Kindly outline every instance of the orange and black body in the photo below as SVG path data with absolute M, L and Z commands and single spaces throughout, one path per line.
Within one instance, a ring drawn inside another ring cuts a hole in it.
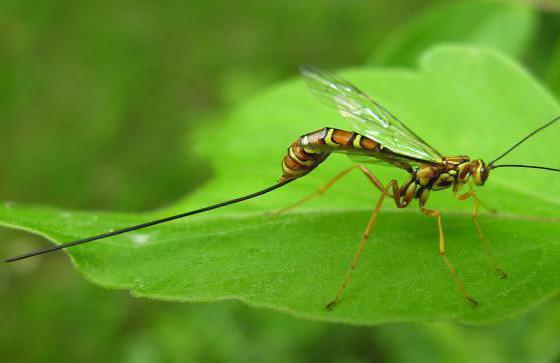
M 288 149 L 282 161 L 283 174 L 279 181 L 283 182 L 290 180 L 296 179 L 307 174 L 322 162 L 333 152 L 341 152 L 361 154 L 376 153 L 381 152 L 380 144 L 355 132 L 326 127 L 299 137 Z
M 302 177 L 314 169 L 332 153 L 343 153 L 363 155 L 385 160 L 389 163 L 397 164 L 403 156 L 396 153 L 367 137 L 355 132 L 326 127 L 299 137 L 288 149 L 282 161 L 283 174 L 278 182 L 284 182 Z M 425 206 L 431 190 L 437 191 L 453 187 L 453 192 L 458 192 L 462 185 L 466 184 L 471 177 L 476 185 L 483 185 L 488 176 L 489 169 L 483 160 L 471 160 L 466 156 L 444 157 L 439 163 L 425 163 L 416 168 L 399 165 L 410 174 L 410 178 L 400 189 L 401 202 L 399 207 L 405 207 L 414 199 L 419 199 L 420 206 Z

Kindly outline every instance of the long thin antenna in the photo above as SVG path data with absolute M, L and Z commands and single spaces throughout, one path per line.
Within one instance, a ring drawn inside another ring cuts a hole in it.
M 507 150 L 502 154 L 491 162 L 489 164 L 490 168 L 497 161 L 501 159 L 528 139 L 537 133 L 550 126 L 559 120 L 560 120 L 560 116 L 557 116 L 557 117 L 538 128 L 526 136 L 514 145 Z
M 501 165 L 495 165 L 491 166 L 491 169 L 494 169 L 502 167 L 518 167 L 525 168 L 538 169 L 552 171 L 560 172 L 560 169 L 553 168 L 541 166 L 528 165 L 516 164 L 505 164 Z
M 178 219 L 190 216 L 237 203 L 260 196 L 279 188 L 291 182 L 293 180 L 286 180 L 288 181 L 281 182 L 260 191 L 244 196 L 195 210 L 155 220 L 141 224 L 85 238 L 50 247 L 34 251 L 10 258 L 4 260 L 4 262 L 13 262 L 39 255 L 86 243 L 137 230 Z

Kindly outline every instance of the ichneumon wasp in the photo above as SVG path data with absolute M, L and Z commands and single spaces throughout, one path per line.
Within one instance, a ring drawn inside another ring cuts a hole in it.
M 274 213 L 281 214 L 323 193 L 348 173 L 355 169 L 360 170 L 381 194 L 370 217 L 351 265 L 335 297 L 326 307 L 330 310 L 339 302 L 359 259 L 361 253 L 372 232 L 383 203 L 387 198 L 392 199 L 398 208 L 406 208 L 414 198 L 418 200 L 420 212 L 436 219 L 439 235 L 439 252 L 456 286 L 465 299 L 474 306 L 479 304 L 467 291 L 446 254 L 441 211 L 425 208 L 431 192 L 451 188 L 454 197 L 459 200 L 473 199 L 473 221 L 486 252 L 489 264 L 501 278 L 507 277 L 507 273 L 500 268 L 480 227 L 478 220 L 478 207 L 483 206 L 473 186 L 483 186 L 492 170 L 505 167 L 529 168 L 560 172 L 560 169 L 535 165 L 505 164 L 496 165 L 497 162 L 532 136 L 560 120 L 558 116 L 532 132 L 489 163 L 463 155 L 447 157 L 429 145 L 384 108 L 348 81 L 334 74 L 311 67 L 303 67 L 301 73 L 311 91 L 323 101 L 338 110 L 339 114 L 350 122 L 355 131 L 349 131 L 326 127 L 299 137 L 289 148 L 282 161 L 283 173 L 277 183 L 265 189 L 248 195 L 180 214 L 34 251 L 4 260 L 11 262 L 121 234 L 202 213 L 263 195 L 306 175 L 319 165 L 332 153 L 345 153 L 357 163 L 342 171 L 320 189 L 299 201 Z M 399 168 L 407 172 L 410 178 L 403 184 L 394 179 L 384 185 L 364 164 L 382 165 Z M 466 183 L 469 190 L 461 194 L 461 189 Z

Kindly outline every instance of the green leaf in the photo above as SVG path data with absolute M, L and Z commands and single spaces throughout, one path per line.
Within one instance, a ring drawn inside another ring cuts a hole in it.
M 449 191 L 433 192 L 428 206 L 442 210 L 448 254 L 470 293 L 481 303 L 474 309 L 460 296 L 438 252 L 436 221 L 419 213 L 415 204 L 402 211 L 387 202 L 341 303 L 331 313 L 324 308 L 340 285 L 352 259 L 366 223 L 379 194 L 358 172 L 347 176 L 327 194 L 282 217 L 270 218 L 264 212 L 282 207 L 315 190 L 351 163 L 344 155 L 333 155 L 311 174 L 264 197 L 184 220 L 68 250 L 78 270 L 88 279 L 104 287 L 130 290 L 136 296 L 179 301 L 211 301 L 236 298 L 251 305 L 282 310 L 307 318 L 362 324 L 376 324 L 393 321 L 456 320 L 478 324 L 515 315 L 559 292 L 560 226 L 558 219 L 560 178 L 550 173 L 524 169 L 496 169 L 479 193 L 481 199 L 501 212 L 497 215 L 481 215 L 481 224 L 501 265 L 511 276 L 506 280 L 499 280 L 486 263 L 486 256 L 470 219 L 471 203 L 456 201 Z M 519 139 L 560 112 L 560 106 L 528 73 L 501 54 L 477 48 L 441 47 L 424 54 L 417 70 L 367 68 L 348 70 L 344 74 L 408 124 L 411 128 L 446 155 L 465 154 L 490 160 Z M 66 241 L 180 211 L 189 210 L 262 189 L 274 183 L 280 172 L 280 161 L 288 145 L 300 135 L 324 126 L 348 128 L 348 123 L 310 96 L 301 79 L 278 85 L 243 104 L 221 128 L 206 129 L 198 135 L 200 152 L 208 156 L 216 177 L 198 191 L 166 209 L 142 215 L 74 212 L 9 204 L 0 209 L 0 223 L 38 233 L 56 241 Z M 551 129 L 509 156 L 508 161 L 558 166 L 557 134 Z M 407 176 L 401 171 L 374 166 L 370 169 L 384 181 L 396 175 L 403 182 Z
M 383 43 L 371 58 L 371 63 L 381 65 L 392 65 L 413 66 L 421 53 L 430 47 L 443 43 L 454 43 L 487 47 L 499 50 L 513 57 L 519 57 L 524 53 L 535 32 L 537 19 L 534 11 L 528 6 L 516 3 L 480 1 L 464 1 L 435 6 L 405 26 Z
M 557 327 L 560 322 L 560 299 L 553 299 L 550 303 L 544 304 L 531 312 L 515 319 L 474 329 L 469 326 L 446 322 L 407 324 L 392 324 L 381 327 L 376 330 L 376 346 L 382 347 L 382 356 L 389 362 L 487 362 L 557 362 L 560 355 L 560 346 L 558 339 Z
M 546 77 L 548 85 L 553 92 L 558 96 L 560 96 L 560 37 L 556 43 L 548 64 L 548 68 Z

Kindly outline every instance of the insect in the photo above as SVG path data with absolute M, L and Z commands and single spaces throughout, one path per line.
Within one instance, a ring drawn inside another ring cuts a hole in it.
M 282 214 L 323 193 L 354 169 L 361 171 L 379 192 L 380 196 L 369 219 L 354 258 L 334 299 L 325 306 L 330 310 L 340 301 L 354 271 L 366 243 L 372 233 L 383 202 L 387 199 L 392 199 L 398 208 L 405 208 L 416 198 L 421 213 L 436 219 L 439 236 L 439 252 L 458 290 L 468 302 L 475 307 L 478 303 L 467 291 L 446 253 L 441 211 L 426 208 L 426 204 L 432 191 L 451 189 L 453 196 L 459 200 L 473 199 L 473 221 L 486 252 L 489 264 L 501 278 L 507 277 L 493 256 L 490 246 L 481 229 L 478 220 L 478 207 L 483 206 L 474 188 L 485 185 L 491 170 L 505 167 L 528 168 L 560 172 L 560 169 L 532 165 L 510 164 L 495 165 L 497 162 L 532 136 L 560 120 L 559 116 L 530 133 L 489 163 L 463 155 L 446 157 L 424 141 L 388 111 L 348 81 L 334 74 L 311 67 L 303 67 L 301 73 L 311 91 L 323 101 L 338 110 L 339 114 L 350 122 L 355 131 L 349 131 L 327 127 L 308 133 L 298 138 L 288 149 L 282 161 L 283 173 L 277 183 L 258 192 L 188 212 L 38 250 L 4 260 L 11 262 L 121 234 L 190 216 L 244 201 L 266 194 L 308 174 L 333 153 L 346 153 L 357 163 L 341 172 L 320 189 L 299 201 L 274 213 Z M 384 184 L 363 164 L 383 165 L 403 169 L 408 175 L 408 180 L 401 185 L 394 179 Z M 469 190 L 463 193 L 459 192 L 464 185 L 468 185 Z

